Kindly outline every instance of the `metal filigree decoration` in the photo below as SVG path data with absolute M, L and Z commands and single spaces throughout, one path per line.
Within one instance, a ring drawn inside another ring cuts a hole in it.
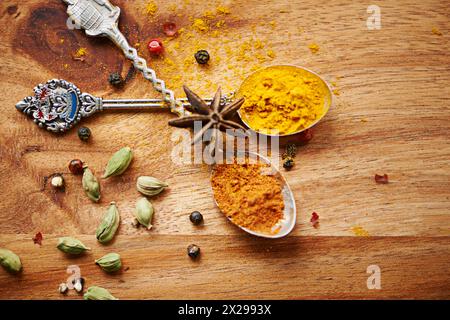
M 30 96 L 25 98 L 16 104 L 16 108 L 31 117 L 34 121 L 40 127 L 56 133 L 60 132 L 64 132 L 70 129 L 84 117 L 87 117 L 98 111 L 101 111 L 102 107 L 101 99 L 95 97 L 87 93 L 83 93 L 73 84 L 64 80 L 54 79 L 44 84 L 40 84 L 34 88 L 34 96 Z
M 189 109 L 195 114 L 175 119 L 169 121 L 169 125 L 176 127 L 180 127 L 184 128 L 194 126 L 195 122 L 202 122 L 202 129 L 196 133 L 191 144 L 194 144 L 202 140 L 203 136 L 208 130 L 212 130 L 214 136 L 210 143 L 210 151 L 213 156 L 218 142 L 217 135 L 220 129 L 225 129 L 233 130 L 240 129 L 242 134 L 246 134 L 246 128 L 236 122 L 228 119 L 241 107 L 244 101 L 244 97 L 231 103 L 226 104 L 222 98 L 220 86 L 217 91 L 210 105 L 209 105 L 201 98 L 187 87 L 183 87 L 190 105 Z

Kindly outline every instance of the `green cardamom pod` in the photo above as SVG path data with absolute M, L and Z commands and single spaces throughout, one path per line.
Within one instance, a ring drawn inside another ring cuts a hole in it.
M 87 166 L 85 166 L 82 181 L 82 185 L 86 195 L 92 200 L 92 201 L 97 202 L 99 201 L 101 196 L 100 193 L 100 185 L 97 179 L 92 172 Z
M 20 258 L 14 253 L 12 251 L 5 249 L 0 248 L 0 265 L 5 268 L 8 272 L 15 274 L 20 272 L 22 270 L 22 266 Z
M 116 253 L 109 253 L 102 257 L 102 258 L 95 260 L 95 263 L 100 266 L 103 270 L 110 273 L 115 272 L 121 269 L 122 265 L 120 255 Z
M 96 234 L 97 239 L 100 243 L 105 244 L 112 240 L 119 226 L 120 221 L 120 217 L 118 209 L 115 202 L 111 202 L 111 203 L 104 216 L 102 221 L 97 229 Z
M 151 229 L 152 226 L 151 223 L 154 212 L 154 210 L 153 206 L 150 201 L 143 197 L 143 198 L 139 199 L 136 204 L 135 214 L 136 218 L 140 224 L 144 226 L 148 229 Z
M 59 238 L 57 246 L 58 249 L 65 253 L 70 254 L 76 255 L 84 253 L 86 251 L 91 250 L 91 249 L 85 246 L 82 242 L 77 239 L 70 237 L 61 237 L 63 238 Z
M 93 286 L 88 288 L 86 293 L 84 295 L 84 299 L 87 300 L 118 300 L 118 299 L 111 295 L 108 290 L 105 289 L 97 286 Z
M 149 196 L 154 196 L 160 193 L 169 185 L 153 177 L 147 176 L 142 176 L 137 179 L 137 183 L 136 186 L 138 191 L 144 195 Z
M 112 176 L 116 176 L 122 174 L 128 167 L 132 159 L 132 152 L 130 148 L 128 147 L 124 147 L 118 151 L 112 156 L 107 165 L 103 176 L 101 177 L 105 179 Z

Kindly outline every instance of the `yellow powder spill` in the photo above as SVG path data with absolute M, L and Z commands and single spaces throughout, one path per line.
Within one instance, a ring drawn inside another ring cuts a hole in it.
M 231 12 L 229 8 L 221 6 L 220 6 L 216 8 L 216 12 L 219 14 L 230 14 Z
M 224 93 L 237 90 L 240 84 L 248 74 L 263 67 L 276 57 L 270 43 L 266 38 L 258 38 L 260 23 L 255 23 L 250 26 L 247 34 L 237 34 L 228 28 L 228 25 L 232 25 L 236 18 L 241 19 L 239 15 L 234 17 L 229 8 L 222 6 L 217 6 L 186 16 L 188 23 L 181 24 L 176 37 L 163 37 L 165 49 L 164 59 L 152 59 L 153 66 L 162 79 L 166 79 L 171 89 L 175 91 L 177 96 L 183 94 L 182 88 L 183 84 L 192 86 L 196 85 L 195 89 L 201 96 L 209 96 L 221 85 Z M 203 48 L 208 51 L 211 57 L 208 67 L 198 65 L 194 57 L 195 52 Z M 170 11 L 176 16 L 181 12 L 189 12 L 191 0 L 177 2 L 177 5 L 168 5 Z M 213 82 L 207 80 L 212 78 L 214 73 L 222 74 L 221 78 Z M 142 42 L 141 48 L 143 56 L 147 53 Z M 264 27 L 265 29 L 270 24 L 266 21 Z M 152 8 L 149 14 L 154 12 Z
M 212 11 L 206 10 L 208 11 L 206 11 L 201 15 L 205 18 L 208 19 L 212 19 L 216 16 L 215 15 Z
M 338 85 L 336 81 L 332 81 L 331 84 L 333 88 L 333 90 L 332 91 L 335 96 L 340 96 L 340 91 L 338 87 Z
M 312 43 L 308 45 L 308 47 L 313 54 L 316 54 L 319 50 L 320 49 L 318 45 L 314 43 Z
M 151 1 L 149 2 L 148 2 L 145 8 L 145 12 L 149 15 L 151 16 L 155 15 L 155 14 L 158 10 L 157 4 L 155 2 Z
M 86 56 L 87 52 L 87 49 L 83 47 L 81 47 L 74 53 L 74 57 L 76 58 L 80 58 Z
M 432 29 L 432 33 L 439 36 L 442 36 L 442 32 L 436 27 L 433 27 Z
M 177 5 L 175 4 L 171 4 L 168 6 L 168 10 L 171 12 L 175 12 L 177 9 Z
M 216 23 L 216 27 L 219 28 L 223 27 L 225 25 L 225 21 L 223 20 L 221 20 Z
M 257 39 L 254 42 L 254 48 L 257 49 L 262 49 L 264 48 L 264 44 L 261 40 Z
M 171 66 L 175 66 L 175 65 L 174 61 L 169 58 L 166 57 L 165 59 L 164 57 L 164 61 L 167 65 Z
M 357 236 L 361 236 L 366 237 L 371 235 L 362 227 L 360 226 L 355 226 L 353 227 L 352 228 L 352 232 Z
M 275 55 L 274 51 L 270 49 L 270 50 L 267 51 L 267 56 L 273 59 L 274 57 L 275 59 Z
M 208 25 L 204 19 L 197 18 L 193 20 L 192 27 L 198 31 L 203 32 L 207 32 L 209 29 Z

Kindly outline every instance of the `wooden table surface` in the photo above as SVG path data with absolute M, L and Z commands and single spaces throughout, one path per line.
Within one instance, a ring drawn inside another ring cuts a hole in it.
M 285 175 L 295 194 L 298 210 L 297 226 L 288 237 L 277 240 L 260 239 L 245 234 L 227 221 L 214 205 L 207 165 L 179 165 L 172 162 L 173 134 L 181 131 L 166 124 L 174 116 L 166 112 L 125 112 L 100 114 L 83 122 L 94 132 L 90 143 L 81 143 L 75 130 L 62 136 L 56 136 L 40 129 L 14 108 L 15 103 L 31 93 L 34 86 L 52 78 L 62 78 L 75 83 L 83 91 L 106 97 L 158 97 L 151 87 L 108 40 L 88 38 L 79 30 L 68 30 L 65 6 L 60 0 L 2 0 L 0 6 L 0 22 L 4 27 L 0 35 L 0 171 L 2 190 L 0 194 L 0 247 L 7 247 L 20 255 L 25 270 L 17 277 L 0 270 L 0 299 L 81 299 L 74 292 L 65 297 L 57 292 L 58 285 L 67 279 L 66 267 L 77 264 L 88 285 L 104 286 L 120 299 L 246 299 L 265 298 L 284 299 L 313 298 L 450 298 L 450 110 L 449 1 L 377 0 L 381 13 L 381 30 L 368 30 L 366 25 L 368 1 L 326 1 L 155 1 L 156 8 L 147 11 L 147 1 L 111 1 L 122 8 L 121 28 L 133 45 L 140 45 L 140 52 L 179 95 L 183 82 L 202 95 L 212 95 L 219 84 L 227 91 L 238 87 L 244 77 L 260 66 L 279 64 L 302 65 L 319 73 L 335 88 L 335 103 L 326 118 L 314 128 L 314 138 L 306 145 L 299 147 L 295 167 Z M 101 174 L 111 154 L 123 146 L 131 146 L 135 156 L 131 166 L 123 176 L 102 181 L 102 201 L 96 205 L 82 193 L 80 177 L 69 174 L 67 164 L 73 158 L 83 159 L 97 175 Z M 133 185 L 139 175 L 151 175 L 167 181 L 171 188 L 152 201 L 156 210 L 153 230 L 136 229 L 131 225 L 135 201 L 140 197 Z M 121 213 L 122 223 L 114 242 L 106 247 L 98 244 L 94 236 L 96 228 L 110 201 L 116 201 Z M 90 253 L 78 258 L 68 258 L 55 248 L 58 236 L 75 236 L 93 248 Z M 126 270 L 116 275 L 106 275 L 92 261 L 110 251 L 121 253 Z M 166 49 L 164 58 L 151 58 L 145 47 L 150 38 L 163 39 Z M 375 264 L 381 269 L 381 289 L 367 289 L 367 267 Z M 44 177 L 63 172 L 66 182 L 66 192 L 55 192 Z M 199 47 L 209 50 L 212 58 L 209 67 L 203 68 L 194 63 L 193 54 Z M 128 77 L 122 90 L 113 89 L 106 80 L 114 70 Z M 174 21 L 182 30 L 176 39 L 168 39 L 162 32 L 162 23 Z M 186 254 L 186 246 L 192 243 L 200 245 L 202 253 L 200 261 L 191 261 Z M 188 221 L 189 212 L 200 210 L 206 219 L 203 227 L 195 227 Z M 389 184 L 381 185 L 374 182 L 375 173 L 389 175 Z M 320 215 L 320 228 L 313 228 L 309 221 L 313 210 Z M 41 246 L 34 244 L 31 237 L 41 231 L 44 238 Z M 205 21 L 208 30 L 196 29 L 195 18 Z M 312 53 L 309 44 L 318 44 L 319 52 Z M 221 6 L 229 8 L 231 13 L 220 12 Z M 80 48 L 86 48 L 86 54 L 76 55 Z M 361 236 L 356 230 L 366 231 L 369 236 Z

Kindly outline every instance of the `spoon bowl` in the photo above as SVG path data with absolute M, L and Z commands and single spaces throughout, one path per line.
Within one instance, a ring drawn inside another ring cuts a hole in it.
M 241 229 L 250 234 L 255 236 L 274 239 L 287 236 L 293 229 L 296 223 L 296 208 L 295 199 L 287 181 L 281 173 L 275 167 L 270 161 L 269 159 L 256 153 L 248 151 L 236 151 L 232 153 L 228 152 L 226 156 L 232 156 L 238 158 L 245 158 L 256 159 L 260 162 L 270 166 L 269 174 L 274 176 L 280 184 L 284 204 L 283 217 L 274 227 L 278 229 L 278 231 L 274 233 L 266 233 L 255 231 L 237 224 L 229 217 L 226 218 Z M 214 176 L 216 165 L 212 165 L 211 178 Z M 222 210 L 214 197 L 214 200 L 219 210 Z
M 242 113 L 240 109 L 237 113 L 240 119 L 249 129 L 263 135 L 281 137 L 295 135 L 311 128 L 323 119 L 328 112 L 333 102 L 333 94 L 330 85 L 320 76 L 316 73 L 306 68 L 292 65 L 275 65 L 273 66 L 265 67 L 254 72 L 245 78 L 240 87 L 236 93 L 236 98 L 245 97 L 245 87 L 254 87 L 255 78 L 262 73 L 272 70 L 280 70 L 284 69 L 293 72 L 299 72 L 304 73 L 318 80 L 323 90 L 323 105 L 321 114 L 311 123 L 309 125 L 292 132 L 284 134 L 272 134 L 260 129 L 260 130 L 251 127 L 246 117 Z M 267 130 L 272 128 L 263 128 Z

